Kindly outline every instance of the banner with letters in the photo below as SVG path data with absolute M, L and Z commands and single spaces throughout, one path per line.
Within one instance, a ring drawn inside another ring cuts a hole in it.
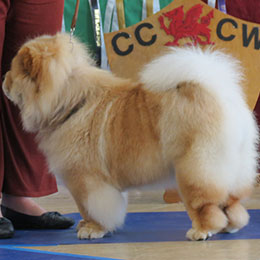
M 119 76 L 135 79 L 141 67 L 150 61 L 155 57 L 161 55 L 166 52 L 168 46 L 199 45 L 203 47 L 210 46 L 214 46 L 232 54 L 235 57 L 240 60 L 245 70 L 245 82 L 244 84 L 249 106 L 252 110 L 256 103 L 258 97 L 260 86 L 260 81 L 258 80 L 260 73 L 260 25 L 252 23 L 239 19 L 213 8 L 199 0 L 175 0 L 157 13 L 138 23 L 129 27 L 113 32 L 104 34 L 104 38 L 109 66 L 114 73 Z

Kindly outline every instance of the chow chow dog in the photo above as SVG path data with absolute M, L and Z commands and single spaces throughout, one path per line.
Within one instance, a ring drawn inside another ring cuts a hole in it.
M 74 198 L 83 219 L 78 225 L 78 239 L 102 238 L 107 232 L 112 232 L 123 224 L 127 209 L 127 193 L 129 189 L 163 182 L 167 183 L 174 176 L 193 227 L 186 233 L 189 240 L 204 240 L 218 232 L 236 232 L 249 222 L 249 216 L 245 208 L 240 204 L 241 199 L 248 197 L 253 188 L 257 170 L 257 154 L 258 132 L 254 116 L 247 106 L 242 87 L 242 75 L 240 66 L 236 60 L 220 51 L 207 49 L 203 51 L 198 47 L 170 48 L 166 54 L 152 61 L 141 70 L 138 82 L 117 77 L 110 72 L 97 68 L 84 46 L 74 38 L 70 41 L 69 35 L 60 33 L 54 36 L 41 36 L 27 42 L 23 45 L 12 62 L 10 71 L 6 74 L 3 86 L 5 94 L 20 108 L 24 129 L 30 132 L 36 132 L 40 150 L 46 155 L 50 171 L 62 179 Z

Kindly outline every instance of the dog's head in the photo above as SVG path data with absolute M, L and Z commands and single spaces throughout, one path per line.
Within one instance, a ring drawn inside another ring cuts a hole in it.
M 16 104 L 21 109 L 21 115 L 24 127 L 28 131 L 33 132 L 38 131 L 43 121 L 53 113 L 58 110 L 62 99 L 67 99 L 65 89 L 69 87 L 68 81 L 75 71 L 82 66 L 86 66 L 93 65 L 93 61 L 88 56 L 83 45 L 74 39 L 70 39 L 69 35 L 60 33 L 54 36 L 42 36 L 29 41 L 24 44 L 18 52 L 12 62 L 10 71 L 6 75 L 3 84 L 3 89 L 6 96 Z

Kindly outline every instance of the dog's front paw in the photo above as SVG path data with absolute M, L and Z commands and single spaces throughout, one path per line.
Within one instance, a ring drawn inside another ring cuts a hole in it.
M 186 237 L 191 240 L 194 241 L 203 240 L 205 240 L 213 235 L 212 234 L 211 232 L 205 232 L 192 228 L 186 233 Z
M 83 219 L 81 219 L 78 224 L 76 228 L 77 231 L 79 231 L 81 227 L 85 226 L 87 222 Z
M 78 234 L 77 232 L 77 237 L 80 239 L 95 239 L 104 237 L 104 236 L 107 232 L 102 226 L 97 223 L 89 221 L 90 222 L 84 221 L 86 220 L 81 220 L 78 225 L 77 228 Z

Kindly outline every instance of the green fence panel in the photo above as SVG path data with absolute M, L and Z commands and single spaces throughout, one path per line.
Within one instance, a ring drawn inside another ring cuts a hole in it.
M 80 0 L 80 4 L 79 8 L 78 19 L 76 26 L 75 35 L 88 46 L 88 48 L 94 52 L 96 47 L 95 43 L 92 18 L 89 4 L 89 0 Z M 127 27 L 135 24 L 141 21 L 142 17 L 142 12 L 143 0 L 124 0 L 125 23 Z M 65 0 L 64 13 L 65 30 L 69 33 L 71 23 L 75 8 L 76 2 L 75 0 Z M 101 14 L 102 20 L 102 25 L 104 25 L 105 13 L 106 12 L 107 0 L 99 0 Z M 160 7 L 161 9 L 174 0 L 160 0 Z

